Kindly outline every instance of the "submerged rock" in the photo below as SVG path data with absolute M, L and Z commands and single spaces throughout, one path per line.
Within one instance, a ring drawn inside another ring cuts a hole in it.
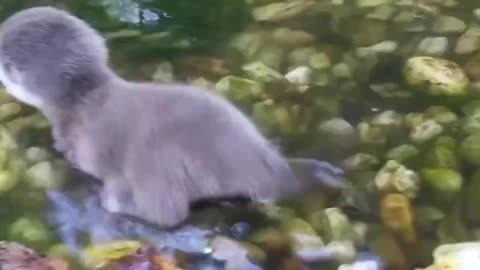
M 476 133 L 467 137 L 461 142 L 460 147 L 460 152 L 462 157 L 465 162 L 472 164 L 470 165 L 480 166 L 480 134 Z
M 250 63 L 243 66 L 242 69 L 249 77 L 258 81 L 265 82 L 271 82 L 276 80 L 280 80 L 284 78 L 280 73 L 264 64 L 264 63 L 260 61 L 256 61 L 251 63 Z
M 461 190 L 463 186 L 463 178 L 461 174 L 457 171 L 445 168 L 424 168 L 421 172 L 421 177 L 423 181 L 426 185 L 432 192 L 435 197 L 436 198 L 442 201 L 450 201 L 457 197 Z
M 418 48 L 418 52 L 422 54 L 433 56 L 440 56 L 444 55 L 447 51 L 449 46 L 448 39 L 445 37 L 427 37 L 421 41 Z
M 407 82 L 412 87 L 426 92 L 431 95 L 462 96 L 466 94 L 467 88 L 469 81 L 462 69 L 455 63 L 445 59 L 429 57 L 427 56 L 419 56 L 408 59 L 404 68 L 404 75 Z
M 420 188 L 420 180 L 417 174 L 413 171 L 408 169 L 404 166 L 394 160 L 390 160 L 385 163 L 383 168 L 378 172 L 374 180 L 377 188 L 381 191 L 385 193 L 392 192 L 398 192 L 402 193 L 406 195 L 410 198 L 415 198 Z
M 480 242 L 463 242 L 461 243 L 455 243 L 442 245 L 436 248 L 433 253 L 433 257 L 434 261 L 433 266 L 437 269 L 444 269 L 467 270 L 472 270 L 476 269 L 480 263 Z
M 307 0 L 294 0 L 287 2 L 278 2 L 255 8 L 253 11 L 253 18 L 257 21 L 262 21 L 273 22 L 285 20 L 293 18 L 298 16 L 305 12 L 309 8 L 315 4 L 315 1 Z
M 309 67 L 305 66 L 300 66 L 288 72 L 285 76 L 285 77 L 289 82 L 294 84 L 305 85 L 310 83 L 311 79 L 312 71 Z
M 455 53 L 458 54 L 469 54 L 474 52 L 480 49 L 480 29 L 478 28 L 471 28 L 461 35 L 457 41 L 457 43 L 455 49 Z
M 414 215 L 410 201 L 408 197 L 403 194 L 397 194 L 393 193 L 387 195 L 382 199 L 381 204 L 381 208 L 380 215 L 384 224 L 391 229 L 399 234 L 402 240 L 406 243 L 413 243 L 417 240 L 416 231 L 414 225 Z
M 451 16 L 440 16 L 434 23 L 432 27 L 432 30 L 437 33 L 460 33 L 466 30 L 466 24 L 461 20 L 455 17 Z

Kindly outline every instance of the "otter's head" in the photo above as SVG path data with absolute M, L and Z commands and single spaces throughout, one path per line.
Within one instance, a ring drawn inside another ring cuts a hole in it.
M 107 79 L 109 72 L 108 63 L 108 52 L 103 38 L 83 21 L 62 10 L 50 7 L 35 7 L 18 12 L 7 19 L 0 27 L 0 80 L 4 85 L 9 93 L 20 101 L 41 109 L 46 106 L 68 105 L 102 84 Z

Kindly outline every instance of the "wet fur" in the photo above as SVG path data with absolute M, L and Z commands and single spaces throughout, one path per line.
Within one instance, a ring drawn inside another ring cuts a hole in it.
M 104 181 L 101 201 L 108 211 L 140 217 L 149 222 L 168 227 L 178 224 L 188 216 L 190 202 L 211 197 L 245 196 L 257 200 L 274 200 L 310 187 L 314 182 L 296 180 L 288 162 L 257 130 L 253 124 L 228 101 L 208 90 L 184 85 L 163 85 L 146 82 L 128 82 L 117 76 L 108 66 L 108 54 L 103 39 L 84 22 L 58 9 L 43 7 L 21 11 L 7 20 L 0 29 L 0 79 L 6 86 L 8 91 L 20 100 L 41 110 L 50 121 L 56 148 L 65 154 L 66 158 L 82 170 Z

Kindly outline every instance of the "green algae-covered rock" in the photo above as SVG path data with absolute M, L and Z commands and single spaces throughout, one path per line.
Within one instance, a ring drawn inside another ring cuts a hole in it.
M 431 140 L 440 135 L 444 130 L 444 128 L 440 124 L 433 120 L 428 119 L 424 121 L 418 125 L 414 127 L 413 128 L 410 132 L 410 137 L 413 142 L 419 144 L 421 144 Z
M 415 198 L 420 188 L 420 181 L 418 175 L 413 171 L 407 168 L 394 160 L 390 160 L 385 163 L 383 168 L 379 171 L 375 177 L 374 181 L 376 185 L 377 189 L 385 193 L 392 192 L 398 192 L 402 193 L 406 195 L 410 198 Z
M 257 81 L 266 82 L 271 82 L 277 80 L 281 80 L 285 78 L 280 73 L 264 64 L 264 63 L 260 61 L 256 61 L 251 63 L 250 63 L 243 66 L 242 69 L 249 77 Z
M 31 217 L 21 217 L 13 222 L 9 227 L 9 239 L 10 239 L 28 244 L 35 248 L 45 247 L 49 242 L 51 237 L 48 229 L 46 225 L 39 219 Z
M 416 206 L 414 210 L 416 224 L 421 228 L 426 231 L 432 231 L 435 226 L 446 217 L 446 215 L 441 209 L 431 206 L 427 206 L 421 205 L 423 206 Z
M 414 88 L 434 96 L 440 95 L 445 96 L 462 96 L 466 95 L 467 88 L 469 81 L 462 69 L 455 63 L 445 59 L 423 56 L 419 56 L 408 59 L 404 68 L 404 75 L 407 83 Z
M 460 192 L 462 188 L 463 184 L 463 179 L 462 175 L 458 172 L 454 170 L 443 168 L 424 168 L 421 172 L 421 177 L 423 181 L 429 188 L 433 193 L 437 199 L 444 201 L 449 201 L 455 198 Z
M 216 90 L 221 93 L 221 94 L 234 100 L 249 100 L 260 95 L 263 91 L 261 85 L 255 81 L 233 76 L 226 76 L 218 81 L 216 85 Z
M 309 0 L 294 0 L 286 2 L 278 2 L 255 8 L 253 11 L 253 18 L 257 21 L 267 21 L 271 22 L 280 21 L 293 18 L 299 16 L 310 8 L 316 2 Z
M 18 179 L 15 175 L 8 171 L 2 170 L 4 171 L 0 171 L 0 194 L 6 192 L 10 191 L 16 185 L 18 181 Z
M 32 186 L 37 188 L 48 189 L 56 189 L 62 186 L 66 180 L 67 170 L 67 165 L 63 160 L 57 160 L 53 162 L 47 161 L 43 161 L 38 163 L 27 169 L 25 173 L 26 181 Z
M 461 142 L 460 147 L 460 152 L 463 159 L 464 160 L 469 164 L 479 166 L 480 164 L 480 133 L 476 133 L 467 137 Z
M 425 118 L 430 119 L 431 119 L 444 126 L 447 126 L 451 124 L 456 122 L 458 120 L 458 116 L 448 108 L 444 106 L 430 106 L 425 110 L 424 114 Z
M 446 146 L 440 145 L 437 144 L 425 154 L 425 158 L 424 163 L 425 161 L 425 167 L 454 169 L 458 169 L 458 162 L 455 150 Z
M 480 203 L 480 171 L 476 171 L 472 176 L 468 184 L 465 192 L 466 192 L 464 199 L 465 201 L 465 216 L 468 222 L 472 223 L 476 225 L 480 225 L 480 213 L 479 209 Z
M 31 164 L 49 160 L 51 158 L 51 154 L 47 149 L 39 147 L 29 147 L 25 152 L 25 157 L 27 161 Z
M 418 149 L 414 146 L 410 144 L 403 144 L 390 149 L 385 155 L 385 158 L 389 160 L 394 160 L 402 164 L 407 164 L 411 162 L 416 159 L 419 155 L 420 153 Z
M 367 153 L 358 153 L 349 157 L 343 161 L 343 168 L 347 171 L 366 170 L 371 169 L 376 166 L 380 164 L 380 162 L 378 158 L 374 155 Z
M 22 111 L 22 107 L 19 103 L 14 102 L 10 103 L 0 104 L 0 121 L 4 121 L 16 116 Z

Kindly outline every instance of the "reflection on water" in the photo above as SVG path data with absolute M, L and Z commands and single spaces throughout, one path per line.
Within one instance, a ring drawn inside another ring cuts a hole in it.
M 205 269 L 255 269 L 254 262 L 266 269 L 370 269 L 410 269 L 432 265 L 434 248 L 444 244 L 478 240 L 480 192 L 480 126 L 479 122 L 480 64 L 480 3 L 475 0 L 198 0 L 163 1 L 159 0 L 3 0 L 0 9 L 0 20 L 17 10 L 39 4 L 50 4 L 66 8 L 87 21 L 104 34 L 109 42 L 114 69 L 127 78 L 155 80 L 159 82 L 181 81 L 210 88 L 223 94 L 255 120 L 261 130 L 288 155 L 326 159 L 343 167 L 348 179 L 343 192 L 313 191 L 278 205 L 263 205 L 254 213 L 236 204 L 199 211 L 192 224 L 175 231 L 160 231 L 125 217 L 108 215 L 101 209 L 87 182 L 66 192 L 42 191 L 66 177 L 56 155 L 51 152 L 48 127 L 31 108 L 21 108 L 10 98 L 2 94 L 0 98 L 0 192 L 1 238 L 25 242 L 47 252 L 57 242 L 67 243 L 72 249 L 82 250 L 86 235 L 96 241 L 124 238 L 141 239 L 168 249 L 178 249 L 191 255 L 185 264 Z M 475 245 L 458 246 L 460 256 L 476 250 Z M 46 216 L 53 227 L 45 225 Z M 7 211 L 7 205 L 18 211 Z

